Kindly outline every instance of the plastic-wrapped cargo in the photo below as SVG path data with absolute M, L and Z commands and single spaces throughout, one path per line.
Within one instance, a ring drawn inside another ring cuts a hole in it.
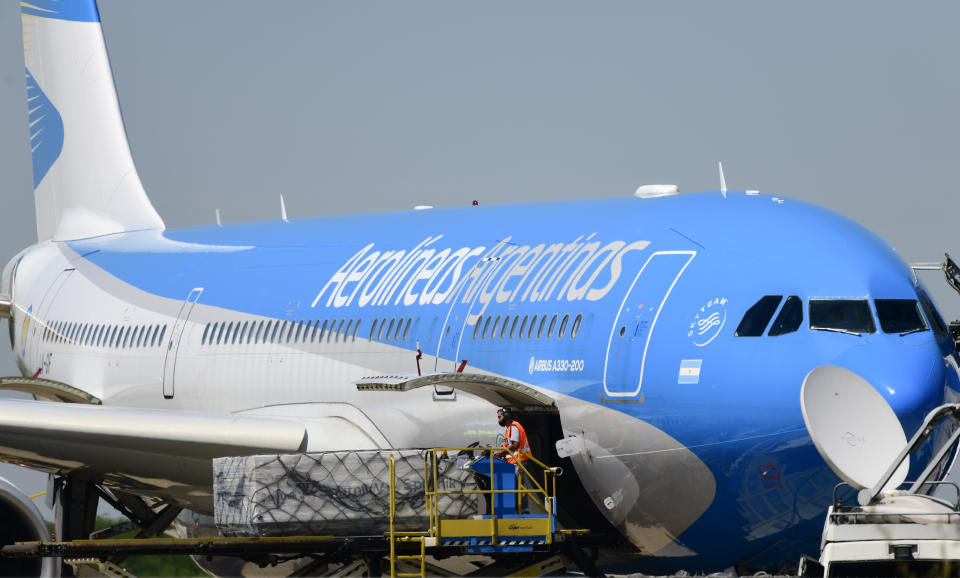
M 424 488 L 424 462 L 427 450 L 396 450 L 388 451 L 336 452 L 228 457 L 214 459 L 215 523 L 224 536 L 339 535 L 378 535 L 389 530 L 389 455 L 394 455 L 396 478 L 396 530 L 427 530 Z M 458 468 L 456 459 L 452 457 L 437 462 L 439 489 L 456 491 L 477 489 L 472 472 Z M 440 494 L 438 506 L 441 516 L 447 518 L 464 518 L 477 514 L 478 494 Z

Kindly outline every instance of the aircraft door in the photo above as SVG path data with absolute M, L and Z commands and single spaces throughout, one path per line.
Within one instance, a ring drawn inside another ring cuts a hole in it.
M 163 380 L 163 396 L 168 399 L 173 398 L 174 394 L 174 382 L 177 354 L 185 325 L 195 304 L 203 291 L 203 288 L 194 288 L 189 294 L 181 306 L 179 314 L 168 341 L 164 365 Z
M 20 355 L 26 359 L 38 361 L 40 339 L 37 338 L 43 330 L 43 326 L 35 321 L 49 322 L 49 312 L 59 293 L 75 270 L 73 267 L 61 271 L 45 293 L 43 298 L 36 310 L 28 313 L 31 318 L 24 327 L 21 339 L 24 345 Z M 45 360 L 40 360 L 37 362 L 46 365 Z
M 460 356 L 461 345 L 466 333 L 473 330 L 474 325 L 478 322 L 478 316 L 471 314 L 485 285 L 489 282 L 500 258 L 498 255 L 506 243 L 500 240 L 466 272 L 466 277 L 480 277 L 479 288 L 473 291 L 473 295 L 463 304 L 464 299 L 467 294 L 476 283 L 467 281 L 460 284 L 448 310 L 438 343 L 435 370 L 443 370 L 438 366 L 441 358 L 454 361 L 452 371 L 456 371 L 459 365 L 463 361 Z
M 639 397 L 642 387 L 647 354 L 658 317 L 676 283 L 696 254 L 696 251 L 660 251 L 652 254 L 637 275 L 621 305 L 610 334 L 604 367 L 604 401 L 627 401 Z

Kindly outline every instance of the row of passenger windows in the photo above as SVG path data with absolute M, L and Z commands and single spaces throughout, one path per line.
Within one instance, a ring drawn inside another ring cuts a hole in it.
M 213 322 L 206 324 L 201 340 L 201 345 L 230 344 L 289 343 L 355 342 L 362 324 L 362 319 L 344 319 L 318 320 L 282 321 Z M 416 325 L 413 318 L 375 318 L 371 324 L 368 338 L 372 341 L 406 341 L 410 336 L 412 328 Z
M 361 325 L 361 319 L 345 319 L 321 320 L 282 321 L 278 320 L 263 321 L 211 322 L 206 325 L 201 340 L 201 345 L 227 344 L 292 343 L 310 343 L 354 341 Z
M 876 333 L 876 323 L 867 299 L 810 299 L 809 304 L 809 328 L 815 330 L 832 331 L 855 334 Z M 929 330 L 917 299 L 875 299 L 874 303 L 883 333 L 898 333 L 902 335 Z M 783 299 L 781 295 L 766 295 L 747 310 L 734 335 L 738 337 L 761 336 Z M 803 322 L 803 305 L 799 296 L 789 296 L 767 333 L 768 336 L 776 336 L 797 331 Z
M 372 322 L 369 334 L 369 340 L 388 341 L 394 341 L 398 342 L 405 341 L 409 338 L 413 322 L 413 318 L 385 318 L 381 319 L 377 318 Z
M 526 315 L 510 315 L 493 317 L 489 316 L 478 321 L 474 328 L 473 339 L 514 339 L 515 335 L 517 339 L 525 339 L 543 338 L 545 330 L 547 339 L 553 338 L 555 328 L 558 340 L 564 338 L 569 323 L 570 327 L 569 338 L 574 339 L 579 331 L 582 321 L 582 314 L 577 314 L 570 324 L 570 314 L 565 314 L 559 322 L 559 329 L 557 326 L 559 315 L 555 313 L 552 317 L 548 314 L 540 315 L 536 314 L 532 316 Z
M 42 337 L 44 341 L 55 343 L 69 343 L 81 346 L 111 348 L 140 348 L 155 347 L 161 345 L 167 329 L 167 325 L 145 325 L 131 326 L 54 321 L 44 327 Z

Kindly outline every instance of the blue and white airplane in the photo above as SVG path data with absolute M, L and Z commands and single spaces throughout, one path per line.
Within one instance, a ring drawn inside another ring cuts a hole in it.
M 957 351 L 923 284 L 886 241 L 850 220 L 804 202 L 746 191 L 681 194 L 662 186 L 629 198 L 450 208 L 167 230 L 145 193 L 130 155 L 94 0 L 22 2 L 38 242 L 17 254 L 3 270 L 0 311 L 9 311 L 12 348 L 22 375 L 1 385 L 33 393 L 38 401 L 0 401 L 0 456 L 62 478 L 57 490 L 64 537 L 77 537 L 83 529 L 84 498 L 94 483 L 134 510 L 135 496 L 210 514 L 212 457 L 255 453 L 453 446 L 496 441 L 495 406 L 512 405 L 526 424 L 539 458 L 573 465 L 563 478 L 590 499 L 560 501 L 565 519 L 607 531 L 637 551 L 619 548 L 617 555 L 636 571 L 714 570 L 736 565 L 768 568 L 795 563 L 801 553 L 817 554 L 825 509 L 838 478 L 818 454 L 801 417 L 800 388 L 806 374 L 823 365 L 839 365 L 864 377 L 884 396 L 910 434 L 928 411 L 960 394 Z M 358 381 L 393 374 L 394 391 L 361 391 Z M 12 504 L 19 498 L 5 490 L 0 500 Z

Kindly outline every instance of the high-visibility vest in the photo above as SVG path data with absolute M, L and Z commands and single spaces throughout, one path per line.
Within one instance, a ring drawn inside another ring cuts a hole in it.
M 521 461 L 530 460 L 531 452 L 525 431 L 521 424 L 515 420 L 512 420 L 505 430 L 503 448 L 509 448 L 510 444 L 511 432 L 510 428 L 516 427 L 519 434 L 519 445 L 517 453 Z M 515 464 L 517 460 L 509 453 L 505 459 L 510 463 Z

